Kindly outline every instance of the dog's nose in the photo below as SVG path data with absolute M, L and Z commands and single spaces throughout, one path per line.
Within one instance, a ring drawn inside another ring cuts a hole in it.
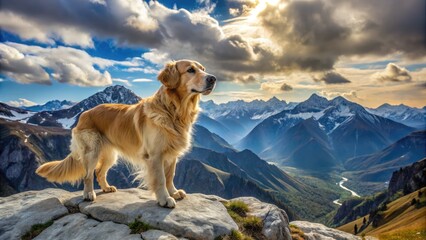
M 210 85 L 215 83 L 216 81 L 216 77 L 212 75 L 209 75 L 206 79 L 207 83 Z

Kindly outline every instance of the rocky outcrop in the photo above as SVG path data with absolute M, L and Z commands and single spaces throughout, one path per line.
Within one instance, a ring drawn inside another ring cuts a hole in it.
M 294 221 L 289 224 L 296 226 L 304 232 L 305 240 L 360 240 L 361 238 L 345 232 L 330 228 L 318 223 L 314 223 L 303 221 Z
M 238 226 L 230 216 L 223 204 L 226 200 L 216 196 L 197 194 L 188 194 L 187 198 L 178 202 L 175 209 L 160 208 L 151 193 L 141 189 L 132 189 L 120 190 L 115 193 L 99 193 L 95 202 L 84 202 L 80 192 L 70 192 L 58 189 L 44 189 L 46 190 L 24 192 L 0 199 L 0 239 L 19 239 L 35 225 L 53 221 L 53 223 L 41 232 L 35 239 L 172 239 L 212 239 L 230 234 L 232 230 L 238 230 Z M 262 234 L 267 239 L 279 239 L 290 240 L 287 213 L 274 205 L 261 202 L 254 198 L 247 197 L 237 199 L 247 203 L 250 209 L 249 214 L 262 218 L 263 224 Z M 142 224 L 148 228 L 140 234 L 133 231 L 135 223 Z

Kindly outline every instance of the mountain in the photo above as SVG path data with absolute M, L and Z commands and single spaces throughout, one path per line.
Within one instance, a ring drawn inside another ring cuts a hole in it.
M 200 104 L 204 114 L 226 126 L 233 136 L 223 136 L 228 142 L 233 143 L 237 141 L 245 135 L 257 124 L 268 117 L 273 115 L 285 109 L 293 106 L 293 104 L 288 104 L 284 101 L 273 97 L 267 101 L 259 100 L 255 100 L 250 102 L 246 102 L 242 100 L 232 101 L 220 104 L 216 104 L 212 101 L 202 102 Z
M 52 111 L 70 108 L 71 107 L 75 104 L 75 102 L 64 100 L 63 101 L 57 100 L 51 100 L 53 101 L 49 101 L 42 105 L 36 105 L 28 107 L 22 107 L 26 110 L 34 112 L 48 111 Z
M 238 137 L 238 136 L 226 126 L 223 124 L 213 119 L 208 116 L 202 111 L 198 116 L 196 123 L 197 124 L 204 127 L 209 130 L 209 131 L 218 135 L 225 139 L 229 142 L 232 142 L 239 138 Z
M 333 151 L 326 134 L 317 121 L 313 117 L 301 121 L 287 131 L 282 135 L 278 137 L 275 143 L 259 154 L 261 157 L 265 157 L 269 159 L 277 159 L 281 164 L 293 166 L 298 168 L 315 170 L 322 169 L 328 169 L 339 165 L 339 163 L 333 155 Z
M 15 107 L 10 106 L 4 103 L 1 103 L 0 101 L 0 118 L 11 120 L 17 120 L 26 119 L 30 117 L 36 113 L 27 110 Z
M 217 152 L 222 152 L 233 151 L 233 147 L 225 140 L 216 134 L 211 132 L 206 128 L 197 124 L 195 124 L 193 130 L 193 146 L 198 147 L 200 147 L 213 150 Z
M 349 159 L 343 164 L 347 170 L 358 171 L 362 171 L 360 174 L 360 179 L 366 181 L 388 181 L 393 171 L 397 170 L 401 167 L 411 164 L 421 159 L 426 157 L 426 131 L 417 131 L 406 136 L 380 151 L 370 154 Z
M 426 129 L 426 111 L 425 107 L 421 108 L 416 108 L 407 106 L 402 104 L 397 105 L 384 104 L 375 109 L 371 108 L 367 109 L 370 113 L 387 118 L 400 123 L 419 129 Z
M 138 102 L 142 99 L 130 90 L 120 85 L 115 85 L 106 88 L 102 91 L 95 94 L 86 99 L 85 99 L 71 107 L 71 108 L 54 111 L 46 111 L 40 112 L 32 116 L 28 119 L 27 123 L 34 124 L 42 126 L 48 126 L 61 127 L 67 129 L 69 129 L 75 126 L 81 113 L 96 106 L 100 104 L 107 103 L 112 103 L 133 104 Z
M 316 166 L 317 156 L 321 159 L 328 159 L 328 165 L 333 167 L 333 163 L 342 162 L 349 158 L 375 152 L 382 149 L 415 129 L 382 117 L 374 115 L 368 112 L 360 105 L 349 101 L 341 97 L 337 97 L 330 101 L 313 93 L 310 98 L 302 102 L 292 109 L 283 111 L 266 119 L 260 123 L 235 146 L 239 149 L 249 149 L 271 161 L 281 162 L 298 163 L 300 159 L 294 160 L 294 156 L 303 156 L 304 161 L 311 160 L 315 162 L 308 162 L 306 166 Z

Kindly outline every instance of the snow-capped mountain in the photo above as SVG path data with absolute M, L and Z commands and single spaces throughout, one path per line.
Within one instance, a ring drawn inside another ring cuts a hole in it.
M 0 118 L 11 120 L 17 120 L 26 119 L 30 117 L 36 113 L 34 112 L 28 111 L 24 109 L 19 108 L 10 106 L 4 103 L 1 103 L 0 101 Z
M 75 102 L 64 100 L 63 101 L 57 100 L 51 100 L 53 101 L 49 101 L 42 105 L 36 105 L 28 107 L 22 107 L 25 109 L 34 112 L 48 111 L 52 111 L 70 108 L 71 107 L 76 104 Z
M 274 97 L 267 101 L 259 100 L 248 102 L 241 100 L 226 102 L 228 103 L 217 104 L 212 101 L 201 102 L 201 107 L 204 114 L 213 119 L 226 126 L 231 132 L 232 137 L 222 136 L 229 142 L 235 142 L 245 135 L 257 124 L 263 120 L 282 111 L 282 110 L 294 107 L 293 103 L 289 104 Z M 218 134 L 214 129 L 208 129 Z
M 380 116 L 405 124 L 405 125 L 420 129 L 426 129 L 426 107 L 420 108 L 416 108 L 407 106 L 402 104 L 397 105 L 384 104 L 375 109 L 370 108 L 366 110 L 376 115 Z
M 68 129 L 74 127 L 81 113 L 96 106 L 100 104 L 107 103 L 114 103 L 133 104 L 138 102 L 141 98 L 132 91 L 120 85 L 115 85 L 106 88 L 102 91 L 95 94 L 86 99 L 83 100 L 72 107 L 68 109 L 59 110 L 55 111 L 43 111 L 38 113 L 34 115 L 28 119 L 27 123 L 34 124 L 42 126 L 51 126 L 60 127 Z
M 283 111 L 266 119 L 260 123 L 245 137 L 236 145 L 238 149 L 249 149 L 272 161 L 283 162 L 294 162 L 294 156 L 304 153 L 304 159 L 317 159 L 321 157 L 328 158 L 332 161 L 333 157 L 343 162 L 348 158 L 370 153 L 377 151 L 383 148 L 412 131 L 413 129 L 397 122 L 369 113 L 361 105 L 348 101 L 342 97 L 338 97 L 330 101 L 313 93 L 309 99 L 299 104 L 292 109 Z

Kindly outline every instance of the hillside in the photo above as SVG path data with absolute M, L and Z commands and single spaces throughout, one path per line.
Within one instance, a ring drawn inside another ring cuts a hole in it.
M 386 209 L 380 210 L 376 215 L 374 224 L 373 222 L 363 225 L 363 218 L 370 219 L 371 215 L 362 216 L 356 220 L 339 227 L 337 229 L 350 233 L 354 233 L 354 226 L 357 225 L 360 230 L 358 232 L 358 236 L 364 233 L 366 234 L 378 237 L 380 239 L 426 239 L 426 188 L 422 188 L 420 191 L 422 193 L 419 198 L 419 191 L 408 194 L 388 203 Z M 420 201 L 413 204 L 413 199 Z
M 360 216 L 371 215 L 368 221 L 369 223 L 375 221 L 381 218 L 374 218 L 375 215 L 382 216 L 378 213 L 387 209 L 386 205 L 398 198 L 417 191 L 422 188 L 426 187 L 426 158 L 411 165 L 405 167 L 393 173 L 387 190 L 376 195 L 353 199 L 350 199 L 344 202 L 337 211 L 333 218 L 333 224 L 336 226 L 343 225 L 358 219 Z

